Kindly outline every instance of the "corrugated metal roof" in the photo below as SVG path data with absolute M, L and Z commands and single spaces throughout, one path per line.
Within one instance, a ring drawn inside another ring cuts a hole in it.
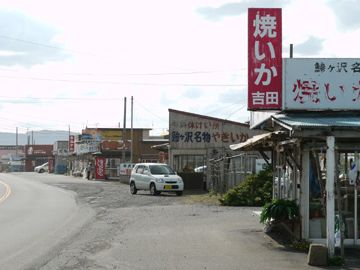
M 273 115 L 272 119 L 293 128 L 315 128 L 313 127 L 322 128 L 334 127 L 351 128 L 360 128 L 360 114 L 354 114 L 350 115 L 348 114 L 344 115 L 343 112 L 341 115 L 331 114 L 324 114 L 321 112 L 316 113 L 306 114 L 281 114 Z
M 271 132 L 254 136 L 250 138 L 244 142 L 236 144 L 231 145 L 229 146 L 231 150 L 250 149 L 256 145 L 259 144 L 261 144 L 269 140 L 271 141 L 273 136 L 279 135 L 280 134 L 284 134 L 284 132 L 280 131 L 273 131 L 275 132 Z

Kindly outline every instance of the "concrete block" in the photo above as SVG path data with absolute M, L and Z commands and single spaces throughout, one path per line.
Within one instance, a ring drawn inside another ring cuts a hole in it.
M 314 266 L 327 266 L 328 260 L 328 250 L 326 246 L 325 245 L 317 244 L 311 244 L 309 249 L 308 256 L 308 264 Z

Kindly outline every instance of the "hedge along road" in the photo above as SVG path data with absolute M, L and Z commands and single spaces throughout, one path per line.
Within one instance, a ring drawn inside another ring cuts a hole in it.
M 33 181 L 31 181 L 22 175 L 12 174 L 0 174 L 1 183 L 0 204 L 0 269 L 39 269 L 41 264 L 43 264 L 47 261 L 50 254 L 56 252 L 59 243 L 65 241 L 86 222 L 89 218 L 93 216 L 93 212 L 80 207 L 76 202 L 74 193 L 66 192 L 61 189 Z

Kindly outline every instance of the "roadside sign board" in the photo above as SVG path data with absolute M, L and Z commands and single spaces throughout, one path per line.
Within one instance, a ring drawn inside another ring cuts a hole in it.
M 96 157 L 95 160 L 95 171 L 96 175 L 95 178 L 98 179 L 105 179 L 106 167 L 105 169 L 106 163 L 106 159 L 103 157 Z
M 248 110 L 276 110 L 281 109 L 282 103 L 282 13 L 280 8 L 249 8 L 248 11 Z
M 324 110 L 360 110 L 360 59 L 352 58 L 290 58 L 284 60 L 284 110 L 309 110 L 313 111 Z

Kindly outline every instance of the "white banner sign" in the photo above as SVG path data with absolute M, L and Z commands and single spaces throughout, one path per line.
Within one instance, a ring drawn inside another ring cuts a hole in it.
M 360 59 L 344 58 L 315 58 L 311 59 L 305 58 L 292 59 L 284 59 L 283 68 L 284 66 L 284 83 L 285 85 L 283 93 L 284 101 L 284 110 L 360 110 Z
M 93 153 L 99 151 L 99 146 L 97 142 L 87 142 L 89 143 L 85 143 L 77 144 L 75 146 L 75 150 L 76 154 L 80 154 Z

